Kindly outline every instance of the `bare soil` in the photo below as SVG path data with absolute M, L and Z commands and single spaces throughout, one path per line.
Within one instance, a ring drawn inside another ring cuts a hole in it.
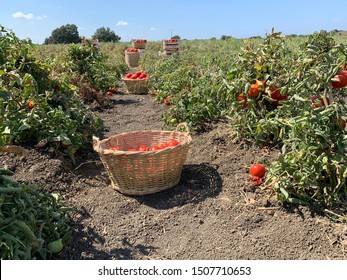
M 225 260 L 242 259 L 282 260 L 295 259 L 347 259 L 347 225 L 335 223 L 314 210 L 300 206 L 282 206 L 268 190 L 255 187 L 249 182 L 248 169 L 251 163 L 263 160 L 270 161 L 277 157 L 278 150 L 258 147 L 243 143 L 233 143 L 229 134 L 229 128 L 226 122 L 213 123 L 207 132 L 191 132 L 193 140 L 186 163 L 183 168 L 181 180 L 177 186 L 154 194 L 143 196 L 127 196 L 114 190 L 97 153 L 88 151 L 77 157 L 77 165 L 72 165 L 69 159 L 60 155 L 32 149 L 27 157 L 10 154 L 0 154 L 0 168 L 6 167 L 16 172 L 14 178 L 22 182 L 35 183 L 45 192 L 60 192 L 66 205 L 76 207 L 77 211 L 72 214 L 73 240 L 61 253 L 55 256 L 56 259 L 87 259 L 100 260 L 121 259 L 130 260 L 155 259 L 188 260 L 221 259 Z M 107 109 L 99 109 L 98 114 L 105 122 L 104 138 L 126 131 L 149 129 L 162 129 L 161 114 L 166 109 L 165 105 L 156 103 L 153 95 L 135 95 L 125 93 L 123 84 L 120 91 L 111 98 L 111 107 Z

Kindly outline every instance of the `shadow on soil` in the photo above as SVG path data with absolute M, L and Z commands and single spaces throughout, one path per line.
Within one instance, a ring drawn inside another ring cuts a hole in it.
M 111 104 L 114 105 L 129 105 L 133 104 L 140 103 L 140 101 L 129 99 L 125 99 L 113 100 L 114 99 L 110 100 Z
M 201 164 L 196 164 L 184 165 L 182 172 L 181 179 L 178 185 L 172 188 L 149 195 L 135 197 L 139 202 L 153 208 L 162 210 L 184 205 L 190 203 L 199 203 L 207 198 L 216 196 L 222 191 L 222 179 L 217 170 L 209 164 L 203 163 Z
M 123 248 L 112 249 L 110 253 L 110 254 L 118 259 L 123 260 L 133 260 L 137 259 L 135 255 L 142 255 L 147 256 L 152 252 L 159 248 L 152 246 L 146 246 L 139 244 L 131 244 L 127 238 L 123 238 L 122 241 Z
M 157 249 L 156 247 L 139 244 L 132 244 L 125 236 L 122 240 L 122 247 L 113 249 L 108 252 L 96 249 L 93 244 L 98 243 L 104 246 L 106 239 L 95 231 L 94 227 L 85 227 L 83 220 L 90 218 L 90 215 L 83 206 L 78 212 L 79 218 L 73 225 L 74 230 L 71 242 L 64 249 L 61 253 L 52 257 L 53 259 L 60 260 L 66 259 L 67 260 L 110 260 L 114 259 L 121 260 L 129 260 L 136 259 L 136 256 L 141 255 L 146 256 Z

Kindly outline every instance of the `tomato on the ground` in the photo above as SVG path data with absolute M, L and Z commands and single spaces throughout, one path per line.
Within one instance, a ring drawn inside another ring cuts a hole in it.
M 252 164 L 250 167 L 250 173 L 255 176 L 259 177 L 263 177 L 265 175 L 266 171 L 266 169 L 264 165 L 260 164 Z

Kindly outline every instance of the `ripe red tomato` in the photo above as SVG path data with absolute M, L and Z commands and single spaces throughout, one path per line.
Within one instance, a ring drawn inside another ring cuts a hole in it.
M 312 103 L 312 107 L 315 108 L 317 108 L 322 107 L 326 105 L 323 99 L 324 98 L 320 98 L 316 96 L 312 96 L 311 99 Z M 328 98 L 327 101 L 327 102 L 329 106 L 330 102 Z
M 284 95 L 282 95 L 280 89 L 275 85 L 270 85 L 267 89 L 266 94 L 270 96 L 270 97 L 276 101 L 271 102 L 276 106 L 280 106 L 282 105 L 278 102 L 282 100 L 287 100 L 288 98 L 288 96 Z
M 149 151 L 153 151 L 162 149 L 158 146 L 156 145 L 151 147 L 147 150 Z
M 262 177 L 265 175 L 266 171 L 266 169 L 264 165 L 260 164 L 252 164 L 250 167 L 250 172 L 253 176 Z
M 247 96 L 245 96 L 245 95 L 241 93 L 242 94 L 239 94 L 237 98 L 237 102 L 241 103 L 242 104 L 244 105 L 240 108 L 245 109 L 248 105 L 247 100 Z
M 138 149 L 138 151 L 147 151 L 147 146 L 145 145 L 140 145 Z
M 113 94 L 111 91 L 107 91 L 106 94 L 108 96 L 112 96 Z
M 142 75 L 138 76 L 142 79 L 147 78 L 147 74 L 143 72 L 143 73 L 140 74 Z
M 168 147 L 169 145 L 166 141 L 164 144 L 163 142 L 160 146 L 159 145 L 160 149 L 164 149 Z
M 277 100 L 281 100 L 282 96 L 280 91 L 276 85 L 273 85 L 269 86 L 268 90 L 269 96 L 273 99 Z
M 180 145 L 180 142 L 174 139 L 175 140 L 171 140 L 168 142 L 168 146 L 170 147 L 177 146 L 179 143 Z
M 132 73 L 128 73 L 126 76 L 126 78 L 130 79 L 131 78 L 133 74 Z
M 109 92 L 114 93 L 112 94 L 116 93 L 116 89 L 114 87 L 110 87 L 112 88 L 109 88 Z
M 339 72 L 332 78 L 337 79 L 337 81 L 332 81 L 332 87 L 337 88 L 342 88 L 347 86 L 347 70 L 343 70 Z
M 263 183 L 262 178 L 261 178 L 257 176 L 253 176 L 251 180 L 254 185 L 257 186 L 261 185 Z
M 27 108 L 30 110 L 34 108 L 35 106 L 35 102 L 31 100 L 29 100 L 29 102 L 27 104 Z
M 165 99 L 164 97 L 163 103 L 168 106 L 171 104 L 170 101 L 170 97 L 166 97 Z
M 138 52 L 138 49 L 127 49 L 126 52 L 129 53 L 134 53 Z
M 264 91 L 266 85 L 265 82 L 257 80 L 253 85 L 252 83 L 248 91 L 248 94 L 253 97 L 258 97 L 262 91 Z

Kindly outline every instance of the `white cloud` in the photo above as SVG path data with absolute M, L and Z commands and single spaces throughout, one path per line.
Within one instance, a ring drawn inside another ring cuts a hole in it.
M 47 16 L 43 15 L 45 16 L 35 16 L 31 13 L 24 14 L 23 12 L 18 12 L 20 11 L 17 12 L 12 14 L 12 17 L 15 18 L 22 18 L 28 20 L 34 19 L 37 20 L 41 20 L 47 18 Z
M 17 12 L 15 13 L 14 14 L 13 12 L 12 17 L 17 18 L 23 18 L 29 20 L 29 19 L 33 19 L 34 17 L 34 15 L 30 13 L 26 14 L 25 14 L 21 12 Z
M 119 20 L 121 21 L 119 21 L 115 24 L 118 26 L 125 26 L 129 25 L 129 23 L 125 21 Z
M 151 32 L 152 31 L 154 31 L 158 30 L 158 29 L 154 27 L 150 27 Z

